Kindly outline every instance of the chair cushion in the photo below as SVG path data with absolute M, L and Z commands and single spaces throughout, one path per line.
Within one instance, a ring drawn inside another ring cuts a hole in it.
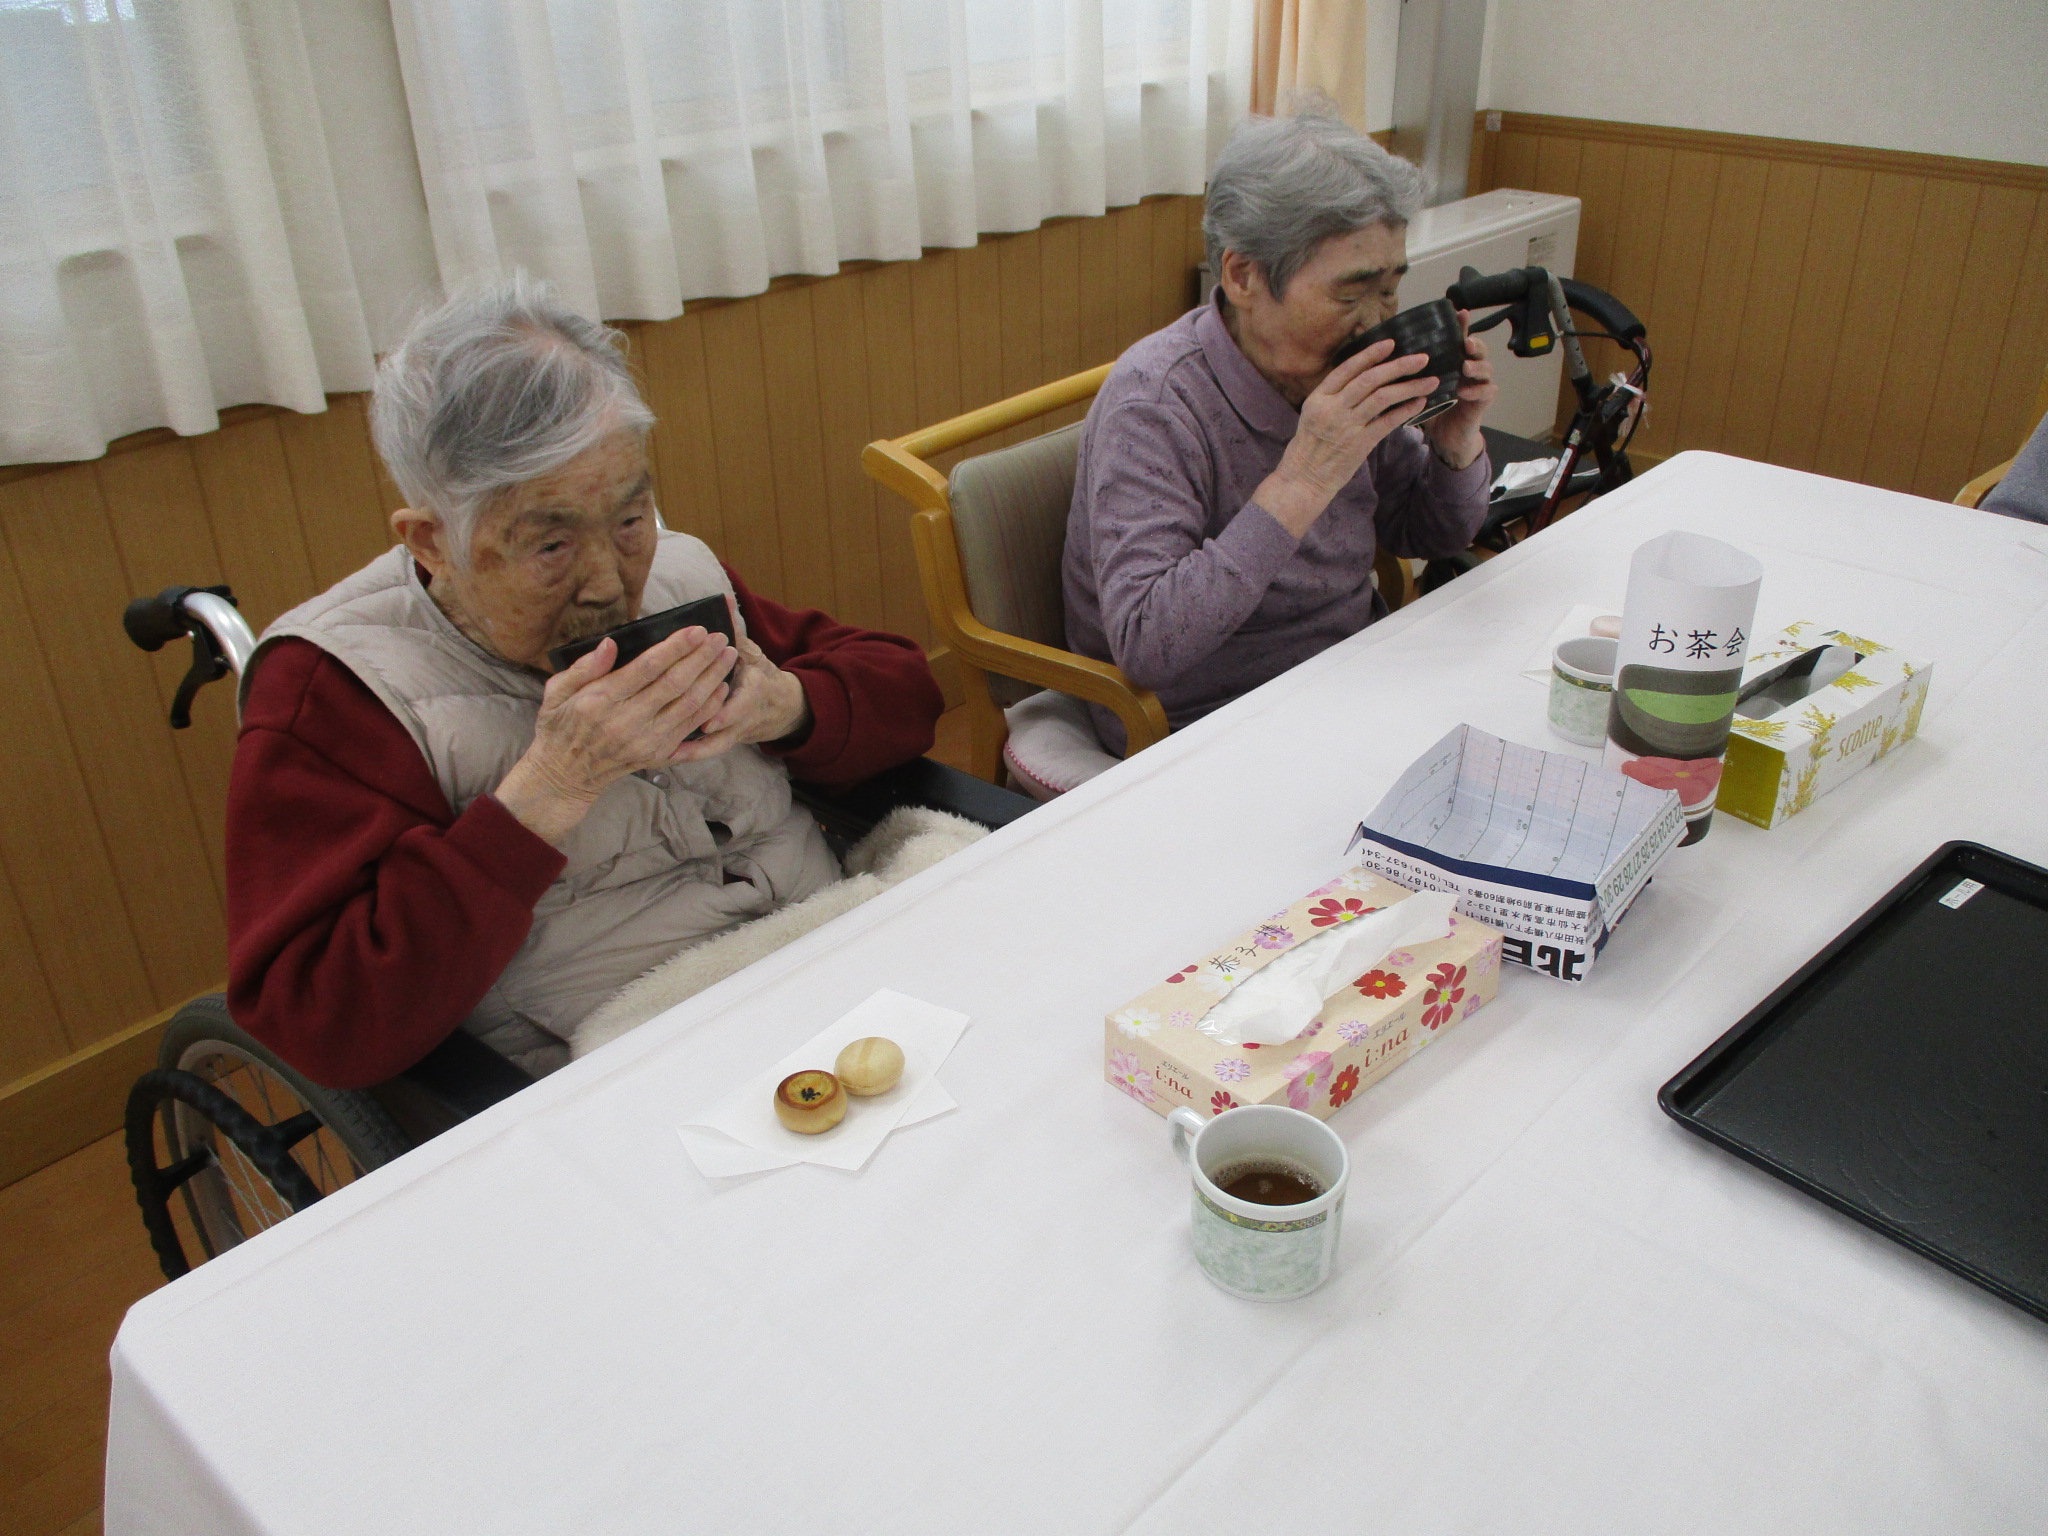
M 1048 689 L 1031 694 L 1004 712 L 1010 732 L 1003 758 L 1018 786 L 1037 800 L 1048 801 L 1074 788 L 1115 765 L 1119 759 L 1104 749 L 1095 732 L 1086 703 Z
M 1067 517 L 1073 495 L 1081 424 L 1077 423 L 1018 444 L 964 460 L 952 470 L 948 483 L 968 603 L 976 617 L 995 630 L 1065 649 L 1061 568 Z M 1033 691 L 1032 685 L 991 677 L 991 691 L 1000 705 L 1014 704 Z

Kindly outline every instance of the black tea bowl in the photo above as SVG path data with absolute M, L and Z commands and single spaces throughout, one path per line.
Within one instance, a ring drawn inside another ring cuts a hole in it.
M 1341 345 L 1332 356 L 1332 367 L 1375 343 L 1392 337 L 1396 344 L 1393 358 L 1425 352 L 1431 358 L 1427 371 L 1439 381 L 1419 413 L 1407 423 L 1416 426 L 1456 406 L 1465 362 L 1465 337 L 1455 306 L 1441 297 L 1400 312 L 1388 320 Z
M 721 635 L 730 643 L 734 640 L 730 611 L 724 594 L 714 595 L 636 619 L 605 632 L 552 649 L 547 656 L 555 672 L 564 671 L 610 636 L 618 643 L 618 653 L 613 664 L 614 672 L 663 640 L 687 627 L 696 626 Z

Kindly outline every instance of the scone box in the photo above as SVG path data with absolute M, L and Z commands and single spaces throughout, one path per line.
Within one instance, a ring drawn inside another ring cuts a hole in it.
M 1411 897 L 1410 890 L 1360 867 L 1317 889 L 1202 960 L 1186 966 L 1106 1017 L 1106 1073 L 1112 1085 L 1162 1116 L 1184 1104 L 1210 1116 L 1246 1104 L 1286 1104 L 1325 1119 L 1448 1028 L 1494 999 L 1499 985 L 1502 934 L 1473 918 L 1454 914 L 1448 937 L 1392 951 L 1337 995 L 1296 1039 L 1276 1045 L 1223 1044 L 1195 1027 L 1236 985 L 1303 941 Z
M 1790 626 L 1753 654 L 1745 666 L 1745 686 L 1760 682 L 1813 647 L 1846 645 L 1864 658 L 1831 684 L 1761 720 L 1737 715 L 1732 725 L 1715 808 L 1766 829 L 1773 828 L 1917 734 L 1931 678 L 1932 663 L 1911 661 L 1889 646 L 1836 629 L 1822 629 L 1812 620 Z

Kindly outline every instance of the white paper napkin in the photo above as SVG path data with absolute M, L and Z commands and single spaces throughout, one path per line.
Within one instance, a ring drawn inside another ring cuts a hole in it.
M 935 1076 L 968 1023 L 968 1016 L 883 988 L 805 1044 L 684 1123 L 677 1131 L 691 1160 L 708 1177 L 728 1177 L 809 1162 L 849 1170 L 860 1169 L 891 1130 L 945 1113 L 957 1105 Z M 851 1100 L 844 1120 L 830 1131 L 808 1136 L 787 1130 L 774 1114 L 773 1095 L 778 1084 L 793 1072 L 808 1068 L 831 1071 L 840 1051 L 852 1041 L 870 1036 L 885 1036 L 902 1048 L 907 1063 L 900 1083 L 886 1094 Z
M 1520 675 L 1543 684 L 1547 688 L 1550 680 L 1553 654 L 1557 645 L 1566 640 L 1587 635 L 1592 621 L 1604 615 L 1619 615 L 1619 605 L 1603 607 L 1581 604 L 1569 610 L 1520 670 Z

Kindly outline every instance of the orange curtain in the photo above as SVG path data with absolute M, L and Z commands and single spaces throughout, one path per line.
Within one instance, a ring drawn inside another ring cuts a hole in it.
M 1256 0 L 1252 110 L 1265 116 L 1287 109 L 1292 98 L 1304 92 L 1319 92 L 1331 98 L 1344 120 L 1364 132 L 1365 100 L 1366 0 Z

